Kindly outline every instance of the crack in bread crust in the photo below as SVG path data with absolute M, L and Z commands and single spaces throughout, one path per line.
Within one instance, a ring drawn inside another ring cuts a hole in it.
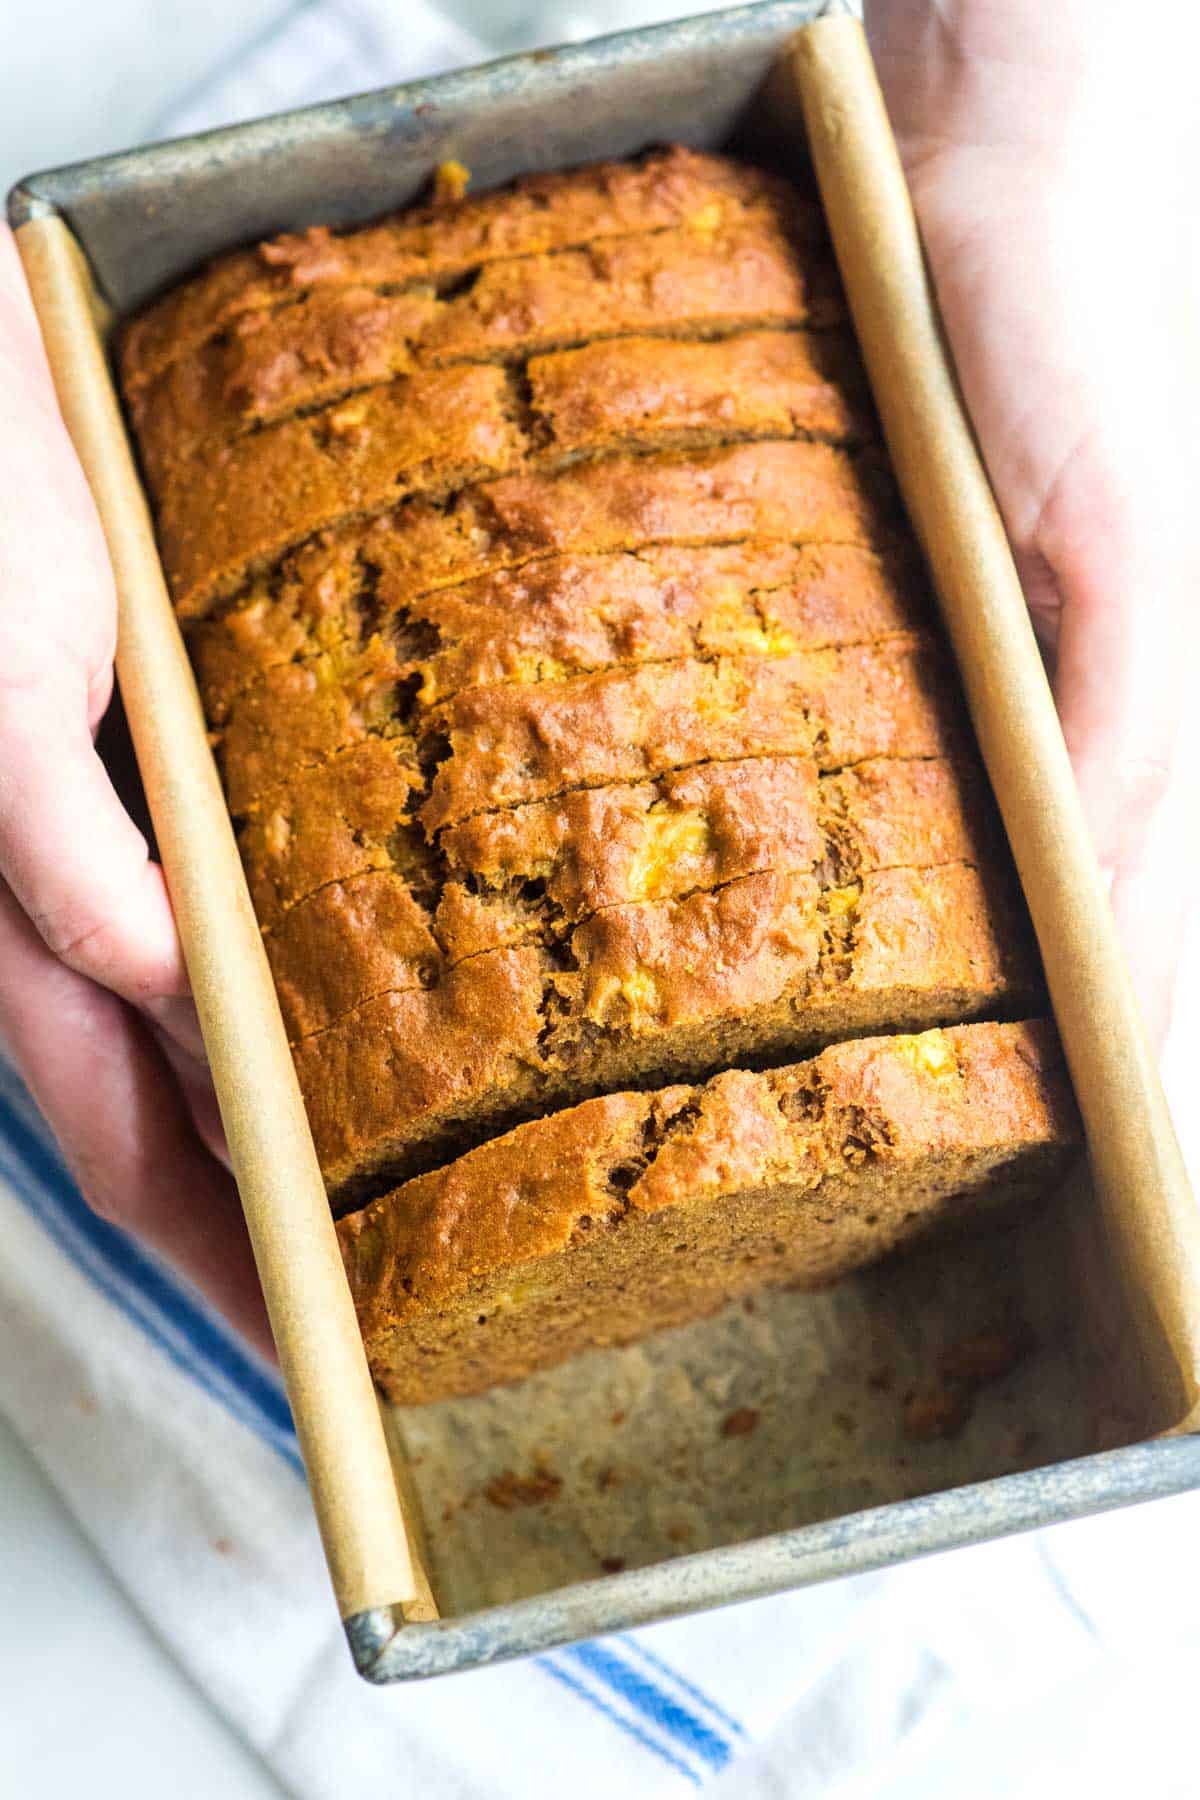
M 415 703 L 414 681 L 366 679 L 360 688 L 321 682 L 312 670 L 290 665 L 265 712 L 247 704 L 216 739 L 216 751 L 231 811 L 241 818 L 270 807 L 281 788 L 305 783 L 316 770 L 369 738 L 383 739 L 404 766 L 438 764 L 417 816 L 430 833 L 469 816 L 588 786 L 644 777 L 705 761 L 769 754 L 812 753 L 826 770 L 881 756 L 941 755 L 963 736 L 960 711 L 945 693 L 945 652 L 929 634 L 899 633 L 884 640 L 781 653 L 664 659 L 553 678 L 466 687 L 427 711 Z
M 779 654 L 875 641 L 927 626 L 933 617 L 925 575 L 910 553 L 881 554 L 853 546 L 769 543 L 632 549 L 550 557 L 412 597 L 361 550 L 333 544 L 298 559 L 294 574 L 260 601 L 195 627 L 188 640 L 207 716 L 214 728 L 226 727 L 241 701 L 264 706 L 272 689 L 296 679 L 285 671 L 300 666 L 333 680 L 420 680 L 415 699 L 425 707 L 451 698 L 464 687 L 551 678 L 646 661 L 743 653 Z
M 807 533 L 815 540 L 869 544 L 886 533 L 887 516 L 869 487 L 857 478 L 857 462 L 809 427 L 804 407 L 736 411 L 671 409 L 671 395 L 658 395 L 659 407 L 614 434 L 599 430 L 589 437 L 576 419 L 568 446 L 556 442 L 552 417 L 533 415 L 523 371 L 476 364 L 445 370 L 420 371 L 395 384 L 352 397 L 327 411 L 275 425 L 171 471 L 157 495 L 157 525 L 164 563 L 181 617 L 200 616 L 300 545 L 325 531 L 361 526 L 412 499 L 448 500 L 464 488 L 524 472 L 558 474 L 580 463 L 709 451 L 755 442 L 793 444 L 807 451 L 809 499 L 820 501 Z
M 252 331 L 209 346 L 203 358 L 182 360 L 128 398 L 150 486 L 157 490 L 172 470 L 272 425 L 320 412 L 353 396 L 393 384 L 418 370 L 476 363 L 528 366 L 593 345 L 599 354 L 613 341 L 633 345 L 632 376 L 651 351 L 683 363 L 676 340 L 696 340 L 692 348 L 727 340 L 744 381 L 761 381 L 768 353 L 782 380 L 817 387 L 826 373 L 825 404 L 836 430 L 869 419 L 864 376 L 848 337 L 835 331 L 845 314 L 831 266 L 801 285 L 787 239 L 762 232 L 721 246 L 729 260 L 715 267 L 696 240 L 688 238 L 674 268 L 675 293 L 656 292 L 629 255 L 590 296 L 579 278 L 594 267 L 594 256 L 547 259 L 560 278 L 532 282 L 533 269 L 523 269 L 531 294 L 484 292 L 444 301 L 432 290 L 388 296 L 361 289 L 311 298 L 288 310 L 285 337 L 261 315 L 251 315 Z M 513 319 L 506 336 L 478 338 L 480 304 Z M 769 350 L 758 339 L 776 338 Z
M 727 445 L 688 456 L 657 451 L 601 455 L 589 462 L 482 482 L 442 498 L 413 495 L 375 517 L 315 532 L 262 571 L 251 571 L 242 586 L 191 614 L 181 608 L 181 621 L 189 636 L 255 607 L 290 636 L 310 608 L 305 567 L 323 587 L 345 579 L 348 558 L 386 578 L 395 606 L 492 574 L 513 572 L 553 557 L 611 552 L 770 545 L 851 545 L 890 554 L 906 546 L 896 527 L 894 487 L 877 454 L 866 450 L 840 466 L 832 447 L 824 447 L 827 461 L 805 440 L 765 440 Z M 848 500 L 874 522 L 873 531 L 822 531 L 822 481 L 851 468 L 858 495 L 828 494 L 827 511 L 840 519 Z M 287 598 L 283 614 L 273 612 L 280 580 Z M 324 604 L 313 615 L 324 623 Z
M 684 901 L 755 874 L 812 874 L 820 890 L 847 887 L 886 868 L 966 861 L 996 880 L 1009 880 L 993 820 L 969 803 L 959 772 L 949 762 L 874 763 L 838 776 L 819 776 L 810 759 L 784 758 L 706 766 L 646 783 L 586 791 L 470 821 L 431 844 L 421 877 L 382 866 L 323 885 L 280 916 L 264 935 L 287 1027 L 294 1040 L 313 1035 L 382 993 L 435 985 L 449 969 L 473 956 L 528 943 L 555 950 L 585 921 L 614 907 Z

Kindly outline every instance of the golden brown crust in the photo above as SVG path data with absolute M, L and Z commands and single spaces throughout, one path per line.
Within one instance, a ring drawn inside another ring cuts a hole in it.
M 306 294 L 332 295 L 347 288 L 449 283 L 496 259 L 537 255 L 626 234 L 667 230 L 690 224 L 710 232 L 752 216 L 774 217 L 799 239 L 821 237 L 820 210 L 777 178 L 749 166 L 679 147 L 669 147 L 638 160 L 525 177 L 513 186 L 453 205 L 419 208 L 342 235 L 317 227 L 229 255 L 145 310 L 125 328 L 121 351 L 122 384 L 131 392 L 238 320 L 287 306 Z
M 879 459 L 865 452 L 851 459 L 829 447 L 800 440 L 737 443 L 691 454 L 618 455 L 552 472 L 529 472 L 469 486 L 444 503 L 417 495 L 365 525 L 358 519 L 330 534 L 340 552 L 388 575 L 394 593 L 412 596 L 555 554 L 600 552 L 668 545 L 741 543 L 752 539 L 887 547 L 896 539 L 895 492 Z M 186 622 L 212 611 L 213 596 L 200 589 L 177 608 Z M 260 583 L 248 578 L 247 598 L 259 598 Z M 304 547 L 330 556 L 331 544 Z
M 533 908 L 564 924 L 613 904 L 677 896 L 763 870 L 813 868 L 825 858 L 827 841 L 821 813 L 821 781 L 810 757 L 770 757 L 695 767 L 641 783 L 576 790 L 549 800 L 476 816 L 443 832 L 438 845 L 451 879 L 438 907 L 439 930 L 459 955 L 492 946 L 496 912 L 519 917 Z
M 504 477 L 464 491 L 450 506 L 438 508 L 416 500 L 378 519 L 360 539 L 362 556 L 388 574 L 398 593 L 414 595 L 556 554 L 578 554 L 643 548 L 764 541 L 885 546 L 895 539 L 895 497 L 890 478 L 879 460 L 864 454 L 851 459 L 830 447 L 804 442 L 767 441 L 724 446 L 691 454 L 619 455 L 552 473 L 533 472 Z
M 833 324 L 845 315 L 832 265 L 800 265 L 785 234 L 760 224 L 715 241 L 692 230 L 618 241 L 609 247 L 492 265 L 466 293 L 444 301 L 433 295 L 363 296 L 362 291 L 310 300 L 275 317 L 249 316 L 260 329 L 208 349 L 202 359 L 177 362 L 150 386 L 133 390 L 129 403 L 151 487 L 158 493 L 166 480 L 256 427 L 280 422 L 426 368 L 470 362 L 540 363 L 548 350 L 650 331 L 656 334 L 726 334 L 759 328 Z M 822 381 L 815 358 L 760 344 L 736 352 L 731 360 L 747 383 L 762 391 L 772 362 L 795 395 L 799 417 L 823 409 L 845 437 L 856 421 Z M 580 368 L 542 386 L 548 428 L 561 397 L 570 422 L 582 409 L 574 390 L 591 370 Z M 862 379 L 845 350 L 835 364 L 836 349 L 825 358 L 825 367 Z M 715 383 L 714 356 L 702 360 L 695 379 Z M 604 398 L 604 359 L 592 378 Z M 225 367 L 236 344 L 237 368 Z
M 502 368 L 474 366 L 459 369 L 422 371 L 391 387 L 356 396 L 322 413 L 269 428 L 169 470 L 157 495 L 157 526 L 163 561 L 181 617 L 193 616 L 305 538 L 339 521 L 366 518 L 412 493 L 445 494 L 519 464 L 526 455 L 526 437 L 514 419 L 510 383 Z
M 441 495 L 488 474 L 521 467 L 558 466 L 583 454 L 710 446 L 715 442 L 811 436 L 812 428 L 801 395 L 795 406 L 772 404 L 763 389 L 744 384 L 729 392 L 721 417 L 709 401 L 723 365 L 734 363 L 723 344 L 702 346 L 705 362 L 682 372 L 696 376 L 697 391 L 680 393 L 663 383 L 643 386 L 644 410 L 630 419 L 619 407 L 608 420 L 607 370 L 585 361 L 575 365 L 559 391 L 568 412 L 568 440 L 560 441 L 552 393 L 543 409 L 531 406 L 518 377 L 485 364 L 422 372 L 217 447 L 168 468 L 158 489 L 158 524 L 164 562 L 184 617 L 237 590 L 253 570 L 268 566 L 290 548 L 329 528 L 386 511 L 408 492 Z M 857 520 L 828 533 L 832 541 L 856 540 L 862 528 Z M 598 419 L 590 439 L 578 435 L 587 416 Z
M 223 724 L 236 697 L 272 669 L 325 652 L 347 654 L 363 648 L 370 635 L 363 617 L 365 572 L 352 531 L 318 534 L 284 557 L 274 569 L 251 585 L 241 604 L 185 626 L 187 644 L 208 721 L 217 726 Z
M 482 895 L 504 895 L 537 883 L 541 903 L 569 921 L 621 901 L 664 898 L 714 886 L 769 867 L 822 866 L 829 885 L 890 866 L 929 866 L 952 861 L 985 862 L 994 859 L 997 838 L 973 773 L 945 759 L 869 762 L 837 775 L 820 775 L 809 757 L 765 758 L 699 766 L 642 783 L 577 790 L 550 800 L 474 817 L 442 833 L 438 845 L 451 879 L 469 880 Z
M 940 647 L 918 637 L 792 655 L 659 664 L 553 681 L 465 690 L 430 716 L 429 729 L 443 734 L 447 748 L 419 816 L 431 833 L 470 816 L 584 787 L 645 779 L 694 764 L 756 756 L 813 755 L 821 769 L 834 769 L 872 757 L 936 757 L 955 747 L 960 727 Z
M 731 650 L 781 656 L 813 641 L 832 645 L 900 633 L 923 612 L 912 567 L 845 546 L 753 553 L 742 547 L 717 551 L 580 559 L 554 558 L 429 595 L 392 613 L 389 628 L 376 631 L 366 625 L 391 604 L 386 582 L 360 567 L 356 587 L 342 565 L 334 578 L 319 579 L 317 607 L 332 585 L 361 625 L 356 638 L 300 659 L 276 662 L 239 695 L 211 700 L 208 675 L 220 682 L 249 630 L 259 630 L 254 607 L 231 615 L 232 632 L 207 634 L 222 645 L 214 667 L 200 667 L 207 714 L 221 724 L 216 743 L 230 807 L 242 813 L 277 782 L 369 734 L 418 730 L 425 708 L 465 687 L 515 680 L 524 684 L 593 669 Z M 790 576 L 792 583 L 773 589 L 762 584 Z
M 968 861 L 990 873 L 1003 865 L 979 797 L 947 761 L 868 764 L 866 777 L 819 776 L 811 758 L 767 758 L 704 766 L 649 782 L 572 792 L 555 800 L 483 815 L 445 832 L 423 861 L 405 839 L 400 872 L 388 865 L 386 845 L 376 844 L 371 872 L 324 885 L 274 921 L 266 939 L 287 1028 L 294 1039 L 317 1032 L 380 992 L 430 985 L 458 960 L 509 945 L 560 945 L 573 925 L 604 909 L 633 902 L 679 898 L 760 873 L 814 873 L 824 889 L 888 868 Z
M 267 936 L 266 945 L 281 1009 L 289 1030 L 300 1035 L 328 1024 L 376 993 L 430 985 L 438 978 L 445 960 L 426 907 L 419 902 L 408 880 L 390 870 L 380 870 L 322 886 L 284 916 L 277 931 Z
M 215 744 L 229 804 L 236 815 L 262 809 L 281 785 L 302 785 L 313 768 L 371 736 L 382 735 L 410 747 L 401 754 L 434 770 L 418 819 L 430 833 L 479 812 L 517 805 L 579 787 L 651 778 L 672 768 L 763 755 L 811 754 L 828 770 L 873 757 L 942 756 L 963 738 L 943 651 L 932 640 L 912 634 L 868 644 L 786 654 L 651 663 L 575 676 L 468 688 L 427 713 L 412 706 L 410 688 L 384 654 L 360 658 L 354 677 L 329 673 L 321 662 L 289 666 L 241 702 Z
M 569 960 L 530 945 L 481 954 L 453 966 L 433 988 L 385 994 L 295 1047 L 295 1059 L 327 1182 L 336 1196 L 388 1169 L 400 1171 L 534 1110 L 623 1084 L 687 1075 L 753 1055 L 773 1055 L 888 1026 L 908 1029 L 1029 1003 L 1038 985 L 1034 963 L 1008 895 L 964 864 L 933 869 L 883 871 L 847 888 L 821 892 L 812 874 L 761 874 L 676 900 L 613 907 L 586 920 L 569 935 Z
M 810 757 L 765 758 L 707 764 L 642 783 L 601 786 L 472 818 L 444 831 L 432 847 L 412 818 L 421 776 L 402 741 L 371 738 L 284 791 L 241 827 L 240 847 L 257 914 L 265 929 L 276 930 L 284 913 L 319 888 L 377 870 L 400 875 L 434 909 L 449 884 L 481 886 L 481 905 L 531 881 L 545 883 L 545 902 L 572 919 L 617 899 L 657 897 L 719 882 L 764 866 L 769 845 L 790 857 L 812 839 L 809 798 L 817 767 Z M 988 862 L 1001 841 L 982 779 L 970 760 L 932 759 L 865 763 L 820 779 L 818 804 L 825 859 L 833 880 L 891 866 L 931 866 L 950 861 Z M 452 902 L 455 922 L 465 922 L 469 910 L 465 895 Z M 492 913 L 494 929 L 503 926 L 500 908 Z M 669 863 L 656 858 L 655 849 L 670 851 Z
M 275 790 L 270 804 L 241 824 L 238 843 L 259 923 L 269 928 L 283 911 L 321 886 L 380 867 L 406 872 L 424 869 L 424 858 L 405 826 L 424 779 L 406 741 L 369 737 L 342 756 L 332 759 L 291 787 Z
M 314 768 L 376 736 L 396 744 L 397 752 L 414 764 L 417 756 L 409 691 L 394 659 L 378 638 L 364 651 L 351 658 L 325 656 L 271 670 L 269 681 L 243 695 L 224 726 L 212 739 L 229 807 L 240 818 L 271 802 L 279 786 L 302 786 Z
M 912 552 L 878 553 L 853 546 L 762 542 L 549 557 L 411 597 L 391 573 L 334 536 L 314 540 L 246 605 L 195 626 L 188 639 L 208 717 L 217 726 L 226 724 L 241 695 L 270 685 L 285 665 L 328 658 L 330 667 L 356 674 L 366 656 L 391 659 L 398 679 L 418 678 L 420 703 L 434 705 L 466 687 L 509 681 L 553 678 L 623 664 L 728 654 L 776 654 L 877 640 L 928 625 L 933 617 L 925 576 Z
M 133 324 L 124 347 L 127 394 L 157 497 L 163 558 L 189 631 L 205 705 L 327 1179 L 341 1200 L 545 1109 L 621 1084 L 661 1083 L 871 1030 L 916 1027 L 1024 1004 L 1038 992 L 1037 963 L 975 782 L 964 719 L 877 444 L 857 358 L 844 336 L 801 328 L 844 316 L 827 248 L 796 254 L 809 215 L 785 184 L 716 159 L 673 151 L 643 162 L 539 180 L 505 196 L 464 202 L 451 182 L 434 208 L 339 238 L 320 232 L 231 257 Z M 732 1076 L 700 1106 L 727 1172 L 754 1152 L 756 1126 Z M 696 1121 L 665 1136 L 644 1196 L 703 1146 Z M 712 1304 L 725 1247 L 687 1288 Z M 890 1238 L 858 1221 L 850 1233 L 856 1256 Z M 618 1283 L 613 1332 L 641 1328 Z M 458 1380 L 479 1380 L 478 1353 L 458 1348 Z M 620 1202 L 625 1220 L 675 1208 Z M 413 1316 L 416 1335 L 442 1329 L 430 1311 Z M 551 1339 L 571 1333 L 531 1308 Z
M 373 1372 L 391 1398 L 415 1403 L 517 1377 L 592 1343 L 617 1341 L 688 1317 L 770 1280 L 819 1285 L 889 1250 L 938 1220 L 1004 1192 L 1050 1186 L 1080 1141 L 1080 1126 L 1051 1027 L 1039 1021 L 1012 1025 L 985 1024 L 838 1044 L 810 1061 L 761 1074 L 731 1070 L 700 1087 L 608 1095 L 525 1125 L 382 1197 L 338 1223 L 339 1240 Z
M 873 434 L 873 419 L 861 363 L 845 338 L 794 331 L 754 330 L 714 341 L 677 341 L 669 338 L 631 337 L 596 342 L 557 355 L 533 357 L 526 367 L 533 415 L 547 422 L 559 451 L 622 448 L 640 435 L 646 419 L 653 418 L 662 432 L 673 432 L 681 439 L 704 433 L 728 437 L 751 435 L 784 439 L 802 433 L 836 444 L 854 443 Z
M 828 325 L 845 321 L 845 310 L 833 263 L 798 257 L 786 231 L 755 221 L 715 233 L 693 229 L 621 238 L 545 257 L 488 264 L 464 296 L 447 303 L 422 336 L 421 352 L 432 362 L 526 354 L 639 332 L 728 332 L 755 326 Z
M 253 429 L 341 399 L 365 387 L 379 385 L 414 371 L 414 347 L 441 305 L 432 287 L 394 294 L 354 287 L 313 292 L 279 311 L 258 309 L 241 313 L 221 334 L 174 360 L 148 381 L 127 387 L 127 404 L 150 485 L 157 491 L 170 467 L 193 456 L 200 446 L 230 441 Z

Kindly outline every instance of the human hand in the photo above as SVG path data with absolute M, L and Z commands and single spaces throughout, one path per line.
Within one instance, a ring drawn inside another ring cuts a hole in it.
M 220 1159 L 223 1142 L 165 882 L 97 757 L 92 739 L 112 694 L 117 607 L 107 552 L 86 484 L 61 419 L 13 238 L 0 226 L 0 838 L 0 1037 L 52 1128 L 83 1192 L 97 1212 L 162 1252 L 263 1350 L 272 1342 L 235 1186 Z
M 954 359 L 1048 663 L 1076 777 L 1151 1030 L 1164 1035 L 1189 893 L 1176 827 L 1191 811 L 1171 804 L 1182 784 L 1178 737 L 1194 661 L 1197 557 L 1195 420 L 1200 384 L 1193 345 L 1196 226 L 1194 106 L 1180 78 L 1191 65 L 1160 32 L 1135 33 L 1117 0 L 866 0 L 867 28 L 910 186 Z

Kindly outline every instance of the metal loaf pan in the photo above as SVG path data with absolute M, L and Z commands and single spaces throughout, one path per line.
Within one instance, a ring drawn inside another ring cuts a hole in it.
M 1187 1405 L 1153 1379 L 1128 1327 L 1131 1276 L 1113 1254 L 1086 1178 L 1032 1219 L 871 1270 L 824 1295 L 776 1294 L 630 1349 L 600 1352 L 491 1396 L 390 1413 L 387 1433 L 439 1616 L 385 1603 L 345 1606 L 347 1634 L 361 1673 L 378 1682 L 446 1672 L 693 1610 L 795 1587 L 1200 1485 L 1200 1444 L 1188 1436 L 1148 1442 L 1183 1419 Z M 796 101 L 768 78 L 790 36 L 822 11 L 820 0 L 784 0 L 504 62 L 33 176 L 9 196 L 13 225 L 61 218 L 79 243 L 100 293 L 118 318 L 219 250 L 289 228 L 359 222 L 411 200 L 445 157 L 466 162 L 479 189 L 527 171 L 622 155 L 659 141 L 744 146 L 797 167 L 806 154 Z M 1028 1347 L 1013 1370 L 977 1393 L 968 1418 L 949 1436 L 914 1436 L 911 1398 L 936 1393 L 943 1356 L 966 1336 L 1011 1331 Z M 290 1393 L 303 1441 L 308 1391 L 293 1382 Z

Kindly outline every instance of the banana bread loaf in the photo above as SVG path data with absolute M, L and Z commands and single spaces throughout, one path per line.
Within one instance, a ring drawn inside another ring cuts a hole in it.
M 511 1377 L 587 1342 L 616 1341 L 769 1279 L 824 1280 L 902 1241 L 964 1197 L 1026 1188 L 1053 1173 L 1078 1132 L 1048 1026 L 959 1023 L 1024 1016 L 1042 1004 L 1038 961 L 921 567 L 889 474 L 818 206 L 775 175 L 720 157 L 675 148 L 466 199 L 450 181 L 430 205 L 342 235 L 318 229 L 230 255 L 128 324 L 121 373 L 176 606 L 186 635 L 331 1200 L 343 1212 L 343 1243 L 378 1376 L 398 1398 L 430 1398 Z
M 388 1194 L 338 1223 L 343 1254 L 375 1379 L 393 1401 L 416 1402 L 469 1393 L 554 1363 L 585 1347 L 619 1344 L 658 1326 L 680 1324 L 762 1285 L 822 1286 L 886 1251 L 988 1208 L 1042 1193 L 1062 1174 L 1079 1136 L 1079 1122 L 1051 1028 L 1024 1023 L 976 1025 L 838 1044 L 809 1061 L 758 1074 L 732 1070 L 698 1086 L 608 1095 L 531 1122 Z

